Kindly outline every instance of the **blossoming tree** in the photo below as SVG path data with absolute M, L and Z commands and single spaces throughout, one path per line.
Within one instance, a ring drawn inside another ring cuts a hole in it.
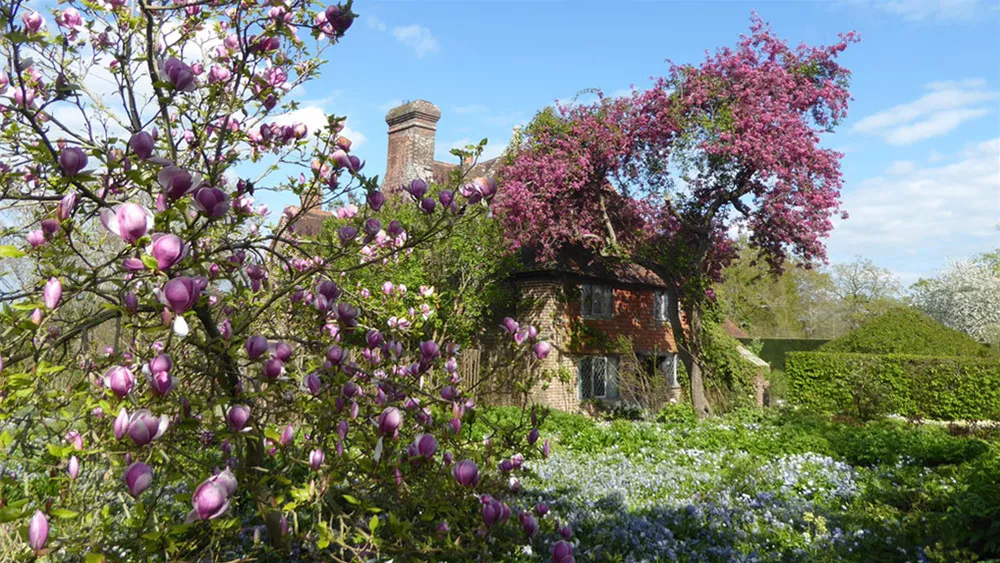
M 704 392 L 701 356 L 701 325 L 705 307 L 712 299 L 711 285 L 734 254 L 730 231 L 739 226 L 749 229 L 751 243 L 776 270 L 790 253 L 808 261 L 825 258 L 823 239 L 832 228 L 831 216 L 839 211 L 840 153 L 820 146 L 820 132 L 830 131 L 847 113 L 849 71 L 835 59 L 857 37 L 851 32 L 832 46 L 789 48 L 754 14 L 750 36 L 744 36 L 735 49 L 722 48 L 699 66 L 676 65 L 648 91 L 634 91 L 630 96 L 543 112 L 529 129 L 517 156 L 500 172 L 502 189 L 498 200 L 512 248 L 530 247 L 550 258 L 568 243 L 642 264 L 660 276 L 668 285 L 668 316 L 690 379 L 693 404 L 701 416 L 712 412 Z
M 496 186 L 486 179 L 408 190 L 423 219 L 406 223 L 382 215 L 385 198 L 340 133 L 344 118 L 331 116 L 326 124 L 290 122 L 291 90 L 319 75 L 321 53 L 341 39 L 356 18 L 350 4 L 323 6 L 310 2 L 107 1 L 65 4 L 43 14 L 17 1 L 0 8 L 2 201 L 7 223 L 1 248 L 5 270 L 0 315 L 0 538 L 23 534 L 14 554 L 92 561 L 263 559 L 354 560 L 401 553 L 445 560 L 486 553 L 498 534 L 531 541 L 540 526 L 528 512 L 506 527 L 522 461 L 549 450 L 533 415 L 485 444 L 468 435 L 476 410 L 456 372 L 459 352 L 444 333 L 429 339 L 414 312 L 433 291 L 375 292 L 346 283 L 354 269 L 375 268 L 399 253 L 447 233 L 449 226 L 487 210 Z M 368 203 L 332 235 L 306 241 L 294 233 L 295 215 L 270 228 L 254 197 L 262 189 L 290 191 L 309 203 L 299 213 L 352 194 Z M 539 357 L 542 340 L 521 347 Z M 247 162 L 266 172 L 250 179 Z M 562 547 L 562 560 L 572 561 L 572 547 Z M 293 170 L 285 180 L 271 172 Z

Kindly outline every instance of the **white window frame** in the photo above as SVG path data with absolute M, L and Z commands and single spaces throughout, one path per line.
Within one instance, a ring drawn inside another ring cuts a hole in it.
M 614 399 L 618 398 L 617 385 L 617 376 L 620 359 L 616 356 L 585 356 L 578 361 L 578 393 L 581 400 L 594 399 L 602 400 L 607 399 Z M 595 366 L 600 366 L 603 371 L 603 393 L 599 395 L 594 392 Z M 585 379 L 589 381 L 590 389 L 585 391 L 584 387 Z M 591 371 L 588 379 L 583 376 L 587 370 Z
M 679 356 L 675 353 L 671 353 L 663 356 L 659 363 L 659 369 L 666 377 L 667 385 L 670 387 L 679 387 L 680 385 L 677 376 L 677 369 L 679 360 Z
M 614 317 L 614 289 L 608 286 L 593 284 L 583 284 L 581 288 L 581 298 L 580 302 L 581 316 L 585 319 L 610 319 Z
M 665 323 L 669 322 L 668 310 L 669 302 L 669 296 L 665 290 L 658 290 L 654 292 L 654 305 L 653 309 L 654 319 L 656 322 Z

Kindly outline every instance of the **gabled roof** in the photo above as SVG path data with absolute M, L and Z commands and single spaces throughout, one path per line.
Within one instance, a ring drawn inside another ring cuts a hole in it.
M 499 167 L 501 163 L 499 157 L 478 163 L 470 169 L 466 176 L 470 179 L 478 177 L 489 177 L 494 175 L 494 173 Z M 448 163 L 440 161 L 433 161 L 432 166 L 432 182 L 436 184 L 446 185 L 449 181 L 449 176 L 452 171 L 458 168 L 458 164 Z

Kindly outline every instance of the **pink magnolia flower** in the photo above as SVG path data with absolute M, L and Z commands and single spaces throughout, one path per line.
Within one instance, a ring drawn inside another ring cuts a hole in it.
M 123 366 L 113 366 L 106 371 L 103 376 L 103 380 L 104 386 L 110 389 L 119 397 L 123 397 L 130 392 L 135 383 L 135 376 L 129 369 Z
M 149 210 L 137 204 L 127 203 L 120 206 L 114 211 L 106 208 L 101 210 L 100 218 L 103 225 L 108 231 L 120 237 L 127 243 L 135 243 L 153 227 L 153 215 Z
M 44 305 L 50 310 L 56 309 L 61 299 L 63 291 L 61 282 L 56 278 L 52 277 L 45 285 L 43 291 Z
M 28 539 L 29 547 L 36 552 L 42 550 L 45 546 L 47 542 L 49 534 L 49 526 L 48 521 L 44 513 L 37 509 L 29 523 L 28 534 Z
M 153 477 L 153 468 L 144 462 L 135 462 L 126 469 L 124 476 L 127 488 L 131 496 L 137 497 L 151 485 Z

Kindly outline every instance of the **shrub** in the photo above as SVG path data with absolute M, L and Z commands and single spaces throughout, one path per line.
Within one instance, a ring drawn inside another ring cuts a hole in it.
M 668 403 L 663 406 L 656 416 L 656 421 L 661 423 L 682 424 L 694 424 L 697 420 L 697 416 L 690 403 L 684 402 L 678 403 Z
M 840 352 L 866 354 L 905 354 L 921 356 L 974 356 L 985 357 L 989 355 L 989 349 L 963 333 L 944 326 L 915 309 L 906 307 L 899 307 L 875 318 L 845 336 L 822 345 L 818 350 L 822 352 Z
M 908 416 L 922 416 L 943 420 L 995 420 L 1000 418 L 1000 362 L 989 358 L 937 357 L 892 354 L 888 355 L 844 354 L 813 352 L 789 353 L 787 364 L 789 398 L 793 403 L 822 412 L 844 413 L 866 418 L 892 413 Z

